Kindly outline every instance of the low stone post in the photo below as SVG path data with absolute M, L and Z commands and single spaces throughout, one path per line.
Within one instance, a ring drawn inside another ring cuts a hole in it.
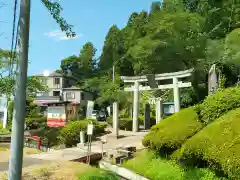
M 85 132 L 84 131 L 80 131 L 80 144 L 83 145 L 85 144 Z

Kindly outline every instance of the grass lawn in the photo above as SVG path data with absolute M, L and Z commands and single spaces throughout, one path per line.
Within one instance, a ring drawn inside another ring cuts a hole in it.
M 37 180 L 35 179 L 44 180 L 50 180 L 48 179 L 55 180 L 106 180 L 118 180 L 118 178 L 111 174 L 105 171 L 99 170 L 101 169 L 94 168 L 85 164 L 74 162 L 63 162 L 59 163 L 54 163 L 50 164 L 40 165 L 33 166 L 26 168 L 23 169 L 23 180 Z M 0 175 L 0 180 L 7 180 L 7 178 L 6 174 L 2 174 L 2 178 Z
M 207 169 L 193 168 L 195 169 L 184 169 L 180 167 L 180 166 L 173 162 L 166 160 L 160 158 L 155 155 L 154 152 L 146 150 L 142 150 L 144 151 L 137 152 L 134 159 L 131 160 L 124 163 L 123 166 L 143 176 L 152 180 L 220 180 L 214 173 Z M 221 180 L 223 180 L 223 178 L 221 178 Z
M 4 146 L 0 146 L 0 152 L 3 151 L 8 151 L 10 149 L 8 147 Z

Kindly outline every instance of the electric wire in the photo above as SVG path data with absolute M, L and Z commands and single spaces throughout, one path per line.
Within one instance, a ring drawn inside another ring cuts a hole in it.
M 17 12 L 18 0 L 14 0 L 13 17 L 12 35 L 11 42 L 10 60 L 9 65 L 9 72 L 8 77 L 9 81 L 9 85 L 7 86 L 6 87 L 10 89 L 13 89 L 13 85 L 14 75 L 16 73 L 13 73 L 14 69 L 14 65 L 16 62 L 17 50 L 18 38 L 19 32 L 18 34 L 19 28 L 19 24 L 20 20 L 19 19 L 16 27 Z M 10 93 L 14 93 L 14 91 Z
M 18 0 L 14 0 L 14 4 L 13 15 L 13 24 L 12 31 L 11 46 L 11 50 L 10 54 L 11 52 L 10 57 L 11 55 L 10 61 L 9 76 L 13 75 L 12 74 L 13 65 L 14 57 L 16 56 L 16 52 L 14 52 L 14 42 L 15 38 L 17 39 L 17 37 L 15 37 L 16 22 L 17 10 L 17 8 Z

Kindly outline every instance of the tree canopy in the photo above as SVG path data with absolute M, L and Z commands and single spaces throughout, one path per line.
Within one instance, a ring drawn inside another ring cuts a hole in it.
M 103 49 L 99 59 L 95 57 L 96 50 L 91 42 L 86 43 L 80 51 L 80 55 L 70 56 L 62 60 L 61 69 L 64 74 L 68 70 L 73 72 L 73 77 L 77 77 L 75 83 L 84 88 L 96 93 L 97 102 L 108 104 L 116 100 L 126 104 L 127 99 L 122 98 L 128 93 L 122 91 L 123 84 L 118 76 L 144 75 L 150 73 L 161 73 L 172 72 L 194 68 L 195 72 L 192 78 L 193 88 L 182 91 L 182 102 L 185 106 L 196 103 L 205 97 L 207 90 L 207 83 L 206 79 L 207 73 L 211 65 L 215 63 L 227 80 L 226 86 L 230 86 L 236 83 L 240 58 L 239 50 L 240 48 L 240 16 L 239 12 L 240 8 L 240 1 L 222 0 L 165 0 L 153 2 L 149 11 L 133 12 L 129 17 L 129 19 L 125 27 L 121 29 L 115 25 L 111 26 L 105 38 Z M 113 66 L 115 66 L 115 76 L 117 80 L 113 84 L 112 77 Z M 152 92 L 152 96 L 160 96 L 164 93 L 158 92 Z

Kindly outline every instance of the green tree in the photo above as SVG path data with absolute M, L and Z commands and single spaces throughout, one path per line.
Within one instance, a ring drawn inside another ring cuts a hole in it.
M 160 1 L 155 1 L 157 2 L 153 2 L 150 9 L 150 13 L 153 13 L 157 11 L 161 10 L 161 5 L 162 5 Z
M 79 57 L 80 61 L 80 66 L 84 72 L 85 73 L 85 77 L 89 77 L 93 71 L 96 65 L 95 56 L 96 52 L 96 48 L 94 46 L 91 42 L 87 42 L 87 43 L 83 45 L 82 50 L 81 48 Z
M 102 53 L 100 57 L 99 66 L 99 67 L 101 71 L 105 71 L 111 68 L 112 68 L 113 64 L 119 62 L 123 54 L 123 46 L 122 41 L 121 32 L 117 26 L 115 25 L 113 25 L 109 30 L 109 31 L 105 39 Z
M 95 73 L 96 65 L 96 61 L 95 57 L 96 49 L 92 43 L 90 42 L 88 42 L 81 48 L 79 56 L 73 55 L 66 58 L 61 61 L 61 66 L 60 64 L 61 69 L 61 73 L 70 81 L 71 81 L 70 85 L 82 85 L 84 80 L 88 78 L 92 77 L 93 73 Z
M 172 13 L 160 11 L 155 13 L 149 18 L 149 22 L 146 27 L 147 34 L 144 38 L 139 38 L 135 44 L 135 45 L 130 48 L 127 53 L 127 56 L 132 58 L 135 74 L 157 73 L 161 73 L 177 71 L 194 67 L 200 59 L 204 57 L 204 53 L 206 38 L 202 32 L 202 28 L 203 19 L 196 14 L 187 13 L 181 12 Z
M 215 38 L 220 38 L 224 37 L 232 30 L 240 27 L 239 20 L 240 22 L 240 16 L 239 12 L 240 8 L 240 1 L 238 0 L 182 0 L 186 10 L 192 12 L 196 12 L 205 17 L 205 30 L 213 40 Z
M 72 30 L 73 26 L 67 23 L 65 19 L 61 16 L 61 12 L 63 9 L 60 4 L 59 2 L 50 0 L 41 0 L 42 2 L 49 11 L 50 13 L 58 24 L 59 24 L 60 28 L 63 32 L 66 32 L 66 35 L 69 37 L 73 37 L 77 34 Z

